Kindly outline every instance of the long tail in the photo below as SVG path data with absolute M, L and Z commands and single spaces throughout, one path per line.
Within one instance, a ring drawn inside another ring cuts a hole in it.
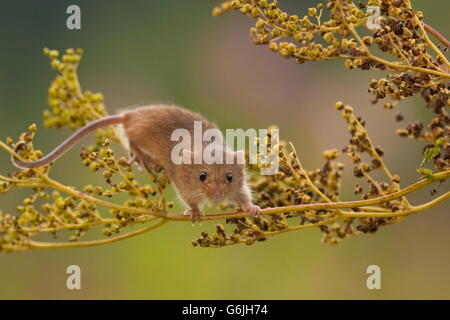
M 52 151 L 47 155 L 40 159 L 32 162 L 24 162 L 20 160 L 13 156 L 11 158 L 12 163 L 17 167 L 22 169 L 27 168 L 34 168 L 44 166 L 49 164 L 60 157 L 70 149 L 77 143 L 86 136 L 92 132 L 100 128 L 111 125 L 123 123 L 123 119 L 122 115 L 115 115 L 102 118 L 92 122 L 86 125 L 74 133 L 61 144 Z M 15 150 L 16 152 L 25 145 L 25 142 L 20 142 L 16 145 Z

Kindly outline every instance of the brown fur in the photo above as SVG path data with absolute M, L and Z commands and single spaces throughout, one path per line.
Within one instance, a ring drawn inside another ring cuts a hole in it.
M 198 114 L 176 106 L 155 105 L 123 112 L 125 135 L 129 138 L 131 151 L 137 155 L 149 167 L 158 164 L 166 170 L 169 180 L 174 184 L 180 197 L 190 208 L 189 213 L 197 220 L 202 213 L 200 207 L 207 202 L 227 201 L 234 203 L 253 214 L 259 213 L 259 207 L 251 205 L 251 195 L 246 182 L 244 166 L 240 164 L 174 164 L 171 158 L 172 149 L 178 142 L 171 141 L 172 131 L 182 128 L 189 131 L 193 141 L 194 131 L 194 121 L 202 121 L 202 133 L 209 129 L 217 129 L 216 125 L 208 121 Z M 207 179 L 203 182 L 199 178 L 201 171 L 207 172 Z M 227 175 L 230 171 L 233 177 L 232 183 L 227 180 Z M 228 153 L 233 151 L 226 150 L 218 152 Z

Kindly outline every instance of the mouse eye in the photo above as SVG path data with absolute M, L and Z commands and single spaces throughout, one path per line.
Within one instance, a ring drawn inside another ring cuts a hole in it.
M 231 172 L 228 172 L 226 176 L 227 180 L 231 183 L 233 179 L 233 176 Z
M 204 171 L 202 171 L 199 176 L 199 178 L 201 181 L 205 181 L 207 177 L 207 173 Z

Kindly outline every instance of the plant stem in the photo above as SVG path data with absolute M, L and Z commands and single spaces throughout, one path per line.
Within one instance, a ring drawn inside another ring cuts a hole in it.
M 51 249 L 64 248 L 89 247 L 107 244 L 112 243 L 129 238 L 142 234 L 157 228 L 168 222 L 164 219 L 162 219 L 157 223 L 153 224 L 147 227 L 115 237 L 106 239 L 89 241 L 79 242 L 63 242 L 59 243 L 55 242 L 41 242 L 30 240 L 28 243 L 28 247 L 32 249 Z
M 394 217 L 407 216 L 424 210 L 429 209 L 439 204 L 449 198 L 450 198 L 450 192 L 448 192 L 424 204 L 416 206 L 412 206 L 409 210 L 402 211 L 388 212 L 345 212 L 341 215 L 346 218 L 353 217 L 373 217 L 377 218 L 386 217 Z
M 450 177 L 450 170 L 436 173 L 427 178 L 421 180 L 396 192 L 383 196 L 371 199 L 343 202 L 318 203 L 286 206 L 262 209 L 260 213 L 266 215 L 290 211 L 295 212 L 309 210 L 333 210 L 345 208 L 356 208 L 364 206 L 369 206 L 387 202 L 404 196 L 434 182 L 444 180 Z M 131 213 L 157 216 L 166 219 L 176 221 L 191 221 L 190 217 L 180 214 L 155 212 L 142 209 L 124 206 L 101 200 L 83 193 L 74 189 L 61 184 L 47 177 L 45 177 L 47 183 L 52 187 L 75 197 L 81 198 L 99 205 Z M 249 217 L 248 213 L 238 211 L 233 213 L 211 214 L 204 216 L 201 220 L 215 220 L 231 218 L 238 218 Z M 389 212 L 394 216 L 395 212 Z
M 446 47 L 450 48 L 450 41 L 447 39 L 439 32 L 435 29 L 429 25 L 423 22 L 422 23 L 423 25 L 425 30 L 429 31 L 433 36 L 443 43 Z

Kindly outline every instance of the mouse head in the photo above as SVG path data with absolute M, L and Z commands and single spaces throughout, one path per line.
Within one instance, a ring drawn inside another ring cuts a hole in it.
M 238 194 L 242 192 L 242 189 L 245 182 L 245 174 L 244 163 L 237 161 L 243 159 L 244 153 L 243 151 L 234 152 L 230 150 L 226 150 L 223 157 L 224 161 L 217 163 L 208 164 L 204 163 L 187 165 L 187 171 L 189 171 L 190 179 L 190 187 L 192 191 L 198 193 L 197 196 L 214 203 L 218 203 L 233 198 Z M 226 155 L 229 159 L 233 159 L 232 163 L 226 163 Z

